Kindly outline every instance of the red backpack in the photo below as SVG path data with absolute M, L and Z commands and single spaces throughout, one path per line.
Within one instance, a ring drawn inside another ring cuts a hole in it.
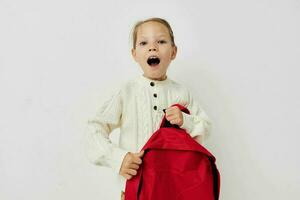
M 220 189 L 220 174 L 215 164 L 215 157 L 206 149 L 192 138 L 184 129 L 180 129 L 177 125 L 171 125 L 164 116 L 159 129 L 152 135 L 142 149 L 145 150 L 142 163 L 139 168 L 137 174 L 132 178 L 126 181 L 125 194 L 125 200 L 218 200 Z M 177 106 L 185 113 L 190 114 L 187 108 L 179 104 L 175 104 L 171 106 Z

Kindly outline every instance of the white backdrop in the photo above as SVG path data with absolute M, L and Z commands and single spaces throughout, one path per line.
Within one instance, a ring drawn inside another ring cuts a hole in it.
M 213 122 L 212 134 L 205 146 L 217 157 L 217 164 L 221 174 L 221 200 L 265 200 L 300 199 L 299 152 L 299 134 L 300 96 L 299 92 L 300 42 L 300 2 L 295 0 L 276 0 L 180 1 L 148 1 L 134 0 L 130 1 L 62 0 L 43 1 L 39 0 L 0 0 L 0 180 L 0 200 L 84 200 L 104 200 L 119 199 L 120 195 L 111 169 L 92 165 L 86 158 L 83 146 L 83 137 L 86 120 L 109 94 L 123 82 L 142 73 L 141 69 L 132 59 L 130 53 L 130 29 L 137 20 L 155 16 L 167 19 L 173 27 L 176 42 L 178 46 L 178 56 L 169 68 L 169 77 L 188 86 L 201 103 Z M 118 141 L 118 130 L 111 135 L 114 142 Z

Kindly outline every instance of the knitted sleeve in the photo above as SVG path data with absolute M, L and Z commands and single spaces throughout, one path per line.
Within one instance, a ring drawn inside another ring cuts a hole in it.
M 179 127 L 185 129 L 193 138 L 197 138 L 197 141 L 201 143 L 206 139 L 210 132 L 211 128 L 211 121 L 202 107 L 195 99 L 188 90 L 188 101 L 186 106 L 190 112 L 190 114 L 185 114 L 187 113 L 182 112 L 183 116 L 183 124 Z
M 88 158 L 91 162 L 97 165 L 106 166 L 112 168 L 114 172 L 119 173 L 120 168 L 123 160 L 127 152 L 114 143 L 110 140 L 109 135 L 114 129 L 119 128 L 121 124 L 122 110 L 122 103 L 121 94 L 119 90 L 118 92 L 110 96 L 110 98 L 105 101 L 99 109 L 97 109 L 95 116 L 87 120 L 87 127 L 85 135 L 85 151 Z

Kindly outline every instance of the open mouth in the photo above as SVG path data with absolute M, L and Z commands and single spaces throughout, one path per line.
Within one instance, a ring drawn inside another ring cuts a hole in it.
M 156 56 L 150 56 L 147 60 L 148 65 L 150 65 L 152 67 L 156 66 L 160 63 L 160 59 Z

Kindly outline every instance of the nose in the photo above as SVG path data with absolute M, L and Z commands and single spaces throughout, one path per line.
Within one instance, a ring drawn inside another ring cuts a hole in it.
M 157 50 L 154 46 L 153 48 L 149 48 L 149 51 L 157 51 Z
M 155 44 L 151 44 L 149 47 L 149 51 L 157 51 L 157 46 Z
M 157 51 L 157 48 L 153 46 L 154 47 L 151 47 L 150 46 L 149 51 Z

